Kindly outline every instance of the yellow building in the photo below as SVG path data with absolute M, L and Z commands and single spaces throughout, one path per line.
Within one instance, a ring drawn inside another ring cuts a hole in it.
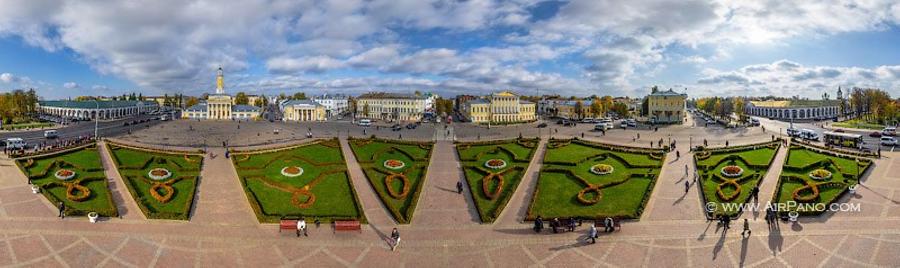
M 290 100 L 292 101 L 287 101 L 281 104 L 281 108 L 283 112 L 283 121 L 326 121 L 326 111 L 324 106 L 312 100 Z
M 222 67 L 217 70 L 216 85 L 216 94 L 209 95 L 206 102 L 200 103 L 185 109 L 182 113 L 182 118 L 189 119 L 226 120 L 254 119 L 259 117 L 261 109 L 257 107 L 248 105 L 235 105 L 233 97 L 225 93 L 224 88 L 224 77 Z
M 651 123 L 680 123 L 684 120 L 687 95 L 688 94 L 678 93 L 669 88 L 669 90 L 653 92 L 647 96 L 648 100 L 648 116 Z
M 368 93 L 361 95 L 357 98 L 356 111 L 356 117 L 361 118 L 385 120 L 394 121 L 394 120 L 405 121 L 420 121 L 425 113 L 426 109 L 427 97 L 413 94 L 401 94 L 377 92 L 379 93 Z
M 463 106 L 463 115 L 470 121 L 474 123 L 507 123 L 528 122 L 536 120 L 536 105 L 531 102 L 520 100 L 519 96 L 509 91 L 504 91 L 492 94 L 483 98 L 468 101 Z

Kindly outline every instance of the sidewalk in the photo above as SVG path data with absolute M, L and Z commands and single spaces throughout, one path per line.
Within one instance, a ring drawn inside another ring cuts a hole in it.
M 465 180 L 453 141 L 441 140 L 434 145 L 423 191 L 418 201 L 412 222 L 414 226 L 427 226 L 431 227 L 440 226 L 457 227 L 461 225 L 481 223 L 479 216 L 469 190 L 464 190 L 463 194 L 457 194 L 456 183 Z

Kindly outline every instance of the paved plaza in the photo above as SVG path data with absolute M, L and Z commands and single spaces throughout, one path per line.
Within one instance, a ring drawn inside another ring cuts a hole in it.
M 436 141 L 423 191 L 411 224 L 398 226 L 378 198 L 350 150 L 347 136 L 362 137 L 362 129 L 347 122 L 299 123 L 242 122 L 239 130 L 236 122 L 202 122 L 178 120 L 115 137 L 116 141 L 147 144 L 159 147 L 209 147 L 190 222 L 146 219 L 130 196 L 105 149 L 101 155 L 121 217 L 90 224 L 86 218 L 56 218 L 56 210 L 43 196 L 32 194 L 24 176 L 10 159 L 0 156 L 0 266 L 71 267 L 241 267 L 305 266 L 316 267 L 780 267 L 897 267 L 900 256 L 900 173 L 900 153 L 887 151 L 864 178 L 862 187 L 853 195 L 846 196 L 840 201 L 860 205 L 861 211 L 829 213 L 819 217 L 802 218 L 795 224 L 782 222 L 777 230 L 769 231 L 759 213 L 744 213 L 731 230 L 723 231 L 716 223 L 706 221 L 697 184 L 684 193 L 684 165 L 694 170 L 687 143 L 700 144 L 705 139 L 713 146 L 748 144 L 772 139 L 759 128 L 731 129 L 682 126 L 662 126 L 657 133 L 651 129 L 591 132 L 589 123 L 567 128 L 550 123 L 550 127 L 539 129 L 533 124 L 487 128 L 468 124 L 435 125 L 425 124 L 414 130 L 391 131 L 388 127 L 368 128 L 365 134 L 388 138 Z M 623 222 L 621 231 L 601 235 L 596 244 L 585 244 L 586 225 L 574 232 L 534 234 L 529 223 L 522 222 L 535 186 L 549 137 L 580 137 L 583 132 L 585 139 L 617 144 L 647 147 L 651 141 L 677 139 L 681 158 L 670 152 L 641 219 Z M 329 226 L 311 227 L 309 237 L 298 238 L 288 232 L 279 233 L 277 224 L 258 224 L 221 142 L 238 147 L 276 147 L 304 141 L 310 127 L 315 138 L 339 137 L 351 177 L 369 224 L 360 232 L 333 233 Z M 461 195 L 455 192 L 456 182 L 464 178 L 451 140 L 473 141 L 515 137 L 520 134 L 542 138 L 523 180 L 495 224 L 481 224 L 468 189 Z M 761 185 L 761 200 L 771 200 L 787 149 L 782 146 Z M 387 242 L 393 227 L 400 229 L 403 242 L 393 253 Z M 740 237 L 740 223 L 749 218 L 753 233 L 747 238 Z

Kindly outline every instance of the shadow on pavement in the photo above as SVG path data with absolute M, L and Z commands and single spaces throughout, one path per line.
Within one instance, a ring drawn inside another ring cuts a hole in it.
M 769 232 L 768 242 L 769 248 L 772 252 L 773 257 L 782 250 L 783 242 L 783 238 L 781 234 L 780 225 L 776 223 L 772 227 Z

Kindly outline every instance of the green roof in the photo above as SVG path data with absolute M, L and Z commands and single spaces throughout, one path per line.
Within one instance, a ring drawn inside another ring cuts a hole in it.
M 779 100 L 757 101 L 751 101 L 752 104 L 757 107 L 776 108 L 808 108 L 830 106 L 838 106 L 841 102 L 837 100 L 801 100 L 793 99 L 791 100 Z
M 151 101 L 92 101 L 94 100 L 82 101 L 57 100 L 53 101 L 39 101 L 38 104 L 43 107 L 75 108 L 84 109 L 96 109 L 99 103 L 99 108 L 124 108 L 137 106 L 137 103 L 142 102 L 144 106 L 156 106 L 158 103 Z

